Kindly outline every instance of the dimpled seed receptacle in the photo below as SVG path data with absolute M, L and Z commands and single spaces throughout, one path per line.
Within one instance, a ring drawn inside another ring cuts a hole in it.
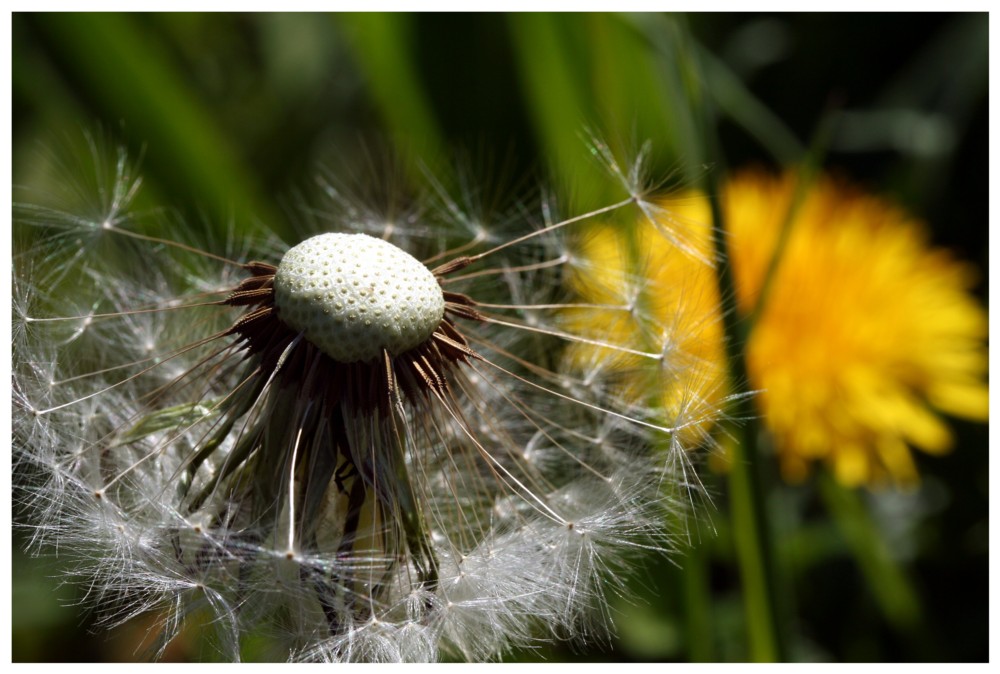
M 343 363 L 375 360 L 385 348 L 393 356 L 422 344 L 439 325 L 444 315 L 445 304 L 442 290 L 435 276 L 418 260 L 391 243 L 363 234 L 326 233 L 312 237 L 290 249 L 279 263 L 274 281 L 274 302 L 280 319 L 333 359 Z

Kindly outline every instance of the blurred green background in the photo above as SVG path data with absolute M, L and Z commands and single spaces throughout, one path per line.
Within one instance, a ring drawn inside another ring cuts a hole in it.
M 800 161 L 826 119 L 837 121 L 825 143 L 824 166 L 898 201 L 930 224 L 935 241 L 987 270 L 988 150 L 988 19 L 987 15 L 809 14 L 766 15 L 460 14 L 14 14 L 13 19 L 13 165 L 15 185 L 54 190 L 50 147 L 99 130 L 143 155 L 140 207 L 168 205 L 193 226 L 240 230 L 262 222 L 290 241 L 297 235 L 294 204 L 314 189 L 317 166 L 364 167 L 356 179 L 375 196 L 381 189 L 378 156 L 398 155 L 395 182 L 417 185 L 432 175 L 451 193 L 466 189 L 463 179 L 473 175 L 476 200 L 510 202 L 542 182 L 575 207 L 605 203 L 581 134 L 588 127 L 622 150 L 650 140 L 654 169 L 689 177 L 750 165 L 781 166 Z M 767 505 L 776 541 L 787 658 L 796 660 L 985 661 L 988 657 L 988 473 L 986 426 L 954 422 L 958 449 L 942 459 L 916 455 L 923 479 L 918 489 L 821 493 L 823 484 L 782 485 L 771 468 Z M 743 660 L 748 657 L 740 587 L 726 514 L 724 479 L 708 474 L 708 489 L 720 498 L 693 529 L 694 547 L 670 565 L 657 558 L 641 560 L 628 600 L 614 598 L 617 633 L 608 643 L 565 645 L 515 655 L 510 659 L 659 660 Z M 57 586 L 55 562 L 25 557 L 17 533 L 13 545 L 13 660 L 132 660 L 147 625 L 129 625 L 110 634 L 91 634 L 78 609 L 62 605 L 80 598 L 78 589 Z M 193 635 L 177 641 L 167 658 L 211 657 Z M 701 575 L 710 597 L 695 610 L 685 597 L 693 572 Z M 708 151 L 700 140 L 706 126 L 718 135 L 718 148 Z M 838 523 L 831 517 L 829 504 L 842 498 Z

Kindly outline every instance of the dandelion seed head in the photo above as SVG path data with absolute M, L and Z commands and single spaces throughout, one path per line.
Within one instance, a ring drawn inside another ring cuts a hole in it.
M 680 387 L 697 379 L 698 359 L 661 364 L 665 327 L 656 321 L 640 276 L 620 273 L 618 289 L 591 259 L 574 254 L 564 231 L 607 210 L 558 221 L 550 204 L 538 226 L 524 218 L 524 205 L 492 220 L 438 194 L 402 211 L 360 207 L 342 188 L 324 190 L 333 204 L 309 210 L 325 231 L 289 249 L 268 237 L 206 242 L 189 230 L 146 235 L 129 208 L 137 180 L 120 160 L 114 226 L 81 249 L 72 242 L 92 226 L 61 210 L 28 208 L 19 223 L 49 232 L 21 256 L 15 275 L 15 466 L 24 476 L 17 498 L 30 516 L 35 550 L 51 545 L 71 552 L 74 573 L 90 587 L 90 600 L 110 625 L 154 608 L 165 611 L 166 641 L 192 616 L 205 612 L 226 656 L 239 658 L 241 640 L 262 630 L 274 636 L 282 658 L 328 661 L 434 660 L 443 655 L 485 661 L 540 639 L 590 637 L 609 623 L 604 595 L 619 588 L 631 554 L 675 547 L 663 526 L 670 512 L 688 507 L 676 494 L 692 485 L 686 435 L 673 432 L 688 420 L 667 418 L 613 366 L 621 361 Z M 654 348 L 626 346 L 610 329 L 619 321 L 644 327 Z M 581 304 L 569 279 L 587 279 L 606 291 L 600 300 Z M 586 322 L 586 315 L 611 306 L 615 317 L 602 327 Z M 639 210 L 633 198 L 612 207 Z

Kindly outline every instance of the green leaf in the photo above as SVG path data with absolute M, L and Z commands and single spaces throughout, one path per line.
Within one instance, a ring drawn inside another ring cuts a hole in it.
M 371 97 L 398 150 L 405 160 L 411 178 L 417 183 L 422 182 L 424 166 L 429 168 L 438 180 L 447 186 L 452 183 L 443 160 L 447 157 L 446 144 L 416 66 L 416 51 L 413 43 L 414 21 L 413 15 L 404 13 L 357 13 L 337 16 L 338 24 L 343 28 L 359 68 L 368 84 Z

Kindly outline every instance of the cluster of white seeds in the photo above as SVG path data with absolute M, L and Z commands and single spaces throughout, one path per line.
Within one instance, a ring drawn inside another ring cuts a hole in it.
M 443 318 L 445 305 L 442 289 L 434 276 L 425 265 L 393 244 L 364 234 L 327 233 L 312 237 L 290 249 L 281 260 L 274 279 L 275 303 L 279 318 L 336 361 L 345 363 L 374 360 L 385 349 L 395 356 L 415 347 L 427 340 Z

